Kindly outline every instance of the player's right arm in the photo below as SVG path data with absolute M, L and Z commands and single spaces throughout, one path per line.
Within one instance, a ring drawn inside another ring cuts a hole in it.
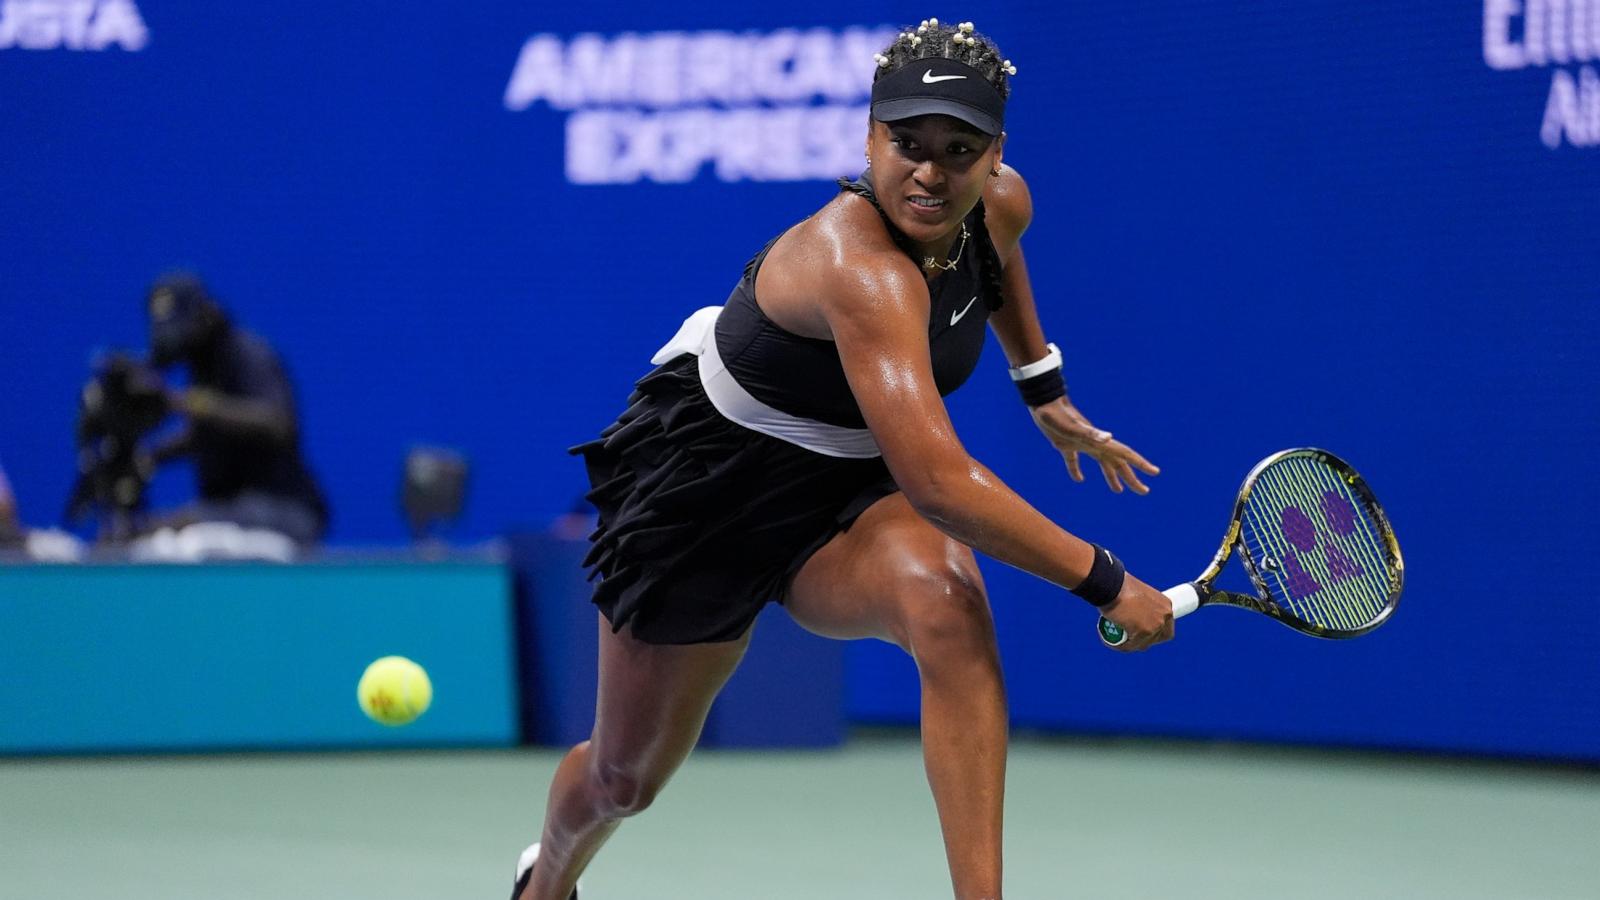
M 957 436 L 935 382 L 927 334 L 930 295 L 914 264 L 896 249 L 859 250 L 831 268 L 822 308 L 855 398 L 897 484 L 917 512 L 950 537 L 985 554 L 1070 590 L 1083 583 L 1093 563 L 1092 545 L 1058 527 L 1021 498 L 967 452 Z M 1171 604 L 1164 596 L 1129 574 L 1116 601 L 1100 611 L 1131 635 L 1124 649 L 1137 650 L 1172 636 Z

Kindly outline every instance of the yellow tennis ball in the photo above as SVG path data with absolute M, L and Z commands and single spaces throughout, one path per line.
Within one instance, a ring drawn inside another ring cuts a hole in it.
M 432 700 L 432 685 L 426 671 L 412 660 L 399 656 L 386 656 L 375 661 L 369 665 L 359 681 L 357 695 L 360 708 L 373 720 L 388 726 L 400 726 L 412 722 L 427 710 Z

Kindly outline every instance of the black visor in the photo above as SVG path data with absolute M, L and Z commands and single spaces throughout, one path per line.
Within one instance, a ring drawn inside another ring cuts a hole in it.
M 877 121 L 892 122 L 929 114 L 947 115 L 959 119 L 987 135 L 995 136 L 1003 131 L 1005 103 L 998 91 L 979 70 L 957 61 L 941 58 L 927 58 L 908 63 L 896 71 L 874 82 L 871 95 L 871 115 Z

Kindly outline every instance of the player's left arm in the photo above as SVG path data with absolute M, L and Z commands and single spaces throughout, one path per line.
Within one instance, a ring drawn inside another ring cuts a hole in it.
M 1019 367 L 1043 358 L 1047 354 L 1046 340 L 1037 316 L 1034 299 L 1021 246 L 1021 238 L 1031 222 L 1033 212 L 1031 196 L 1021 175 L 1012 167 L 1002 164 L 999 176 L 990 182 L 984 193 L 987 227 L 1003 267 L 1002 290 L 1005 300 L 1003 307 L 990 316 L 989 324 L 1000 342 L 1011 367 Z
M 1013 167 L 1002 165 L 1000 173 L 985 190 L 986 223 L 1002 265 L 1003 306 L 988 318 L 1012 368 L 1019 368 L 1045 359 L 1050 353 L 1040 324 L 1020 239 L 1032 221 L 1033 207 L 1026 181 Z M 1110 490 L 1120 493 L 1125 483 L 1140 495 L 1149 492 L 1134 470 L 1155 476 L 1160 469 L 1106 431 L 1095 427 L 1066 395 L 1030 409 L 1036 424 L 1063 456 L 1072 479 L 1081 483 L 1084 479 L 1078 454 L 1083 453 L 1097 460 Z

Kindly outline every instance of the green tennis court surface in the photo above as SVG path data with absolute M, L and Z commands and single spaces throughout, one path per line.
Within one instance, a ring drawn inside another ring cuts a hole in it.
M 1600 897 L 1600 772 L 1382 755 L 1177 743 L 1022 740 L 1014 748 L 1009 778 L 1006 887 L 1010 900 L 1038 898 L 1364 898 L 1521 900 Z M 537 829 L 556 752 L 517 751 L 0 760 L 0 899 L 29 900 L 107 896 L 122 900 L 504 898 L 516 855 Z M 585 878 L 585 900 L 815 900 L 819 898 L 922 900 L 951 896 L 917 742 L 906 734 L 874 734 L 829 753 L 698 753 L 650 811 L 625 825 Z

